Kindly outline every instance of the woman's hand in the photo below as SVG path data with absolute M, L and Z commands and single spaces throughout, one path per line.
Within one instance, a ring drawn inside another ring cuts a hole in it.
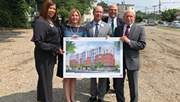
M 79 36 L 74 34 L 72 37 L 73 38 L 78 38 Z
M 65 50 L 64 52 L 60 47 L 59 51 L 59 55 L 60 54 L 64 55 L 62 54 L 65 53 Z

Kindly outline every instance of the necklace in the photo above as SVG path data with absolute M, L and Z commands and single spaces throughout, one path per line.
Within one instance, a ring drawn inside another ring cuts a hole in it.
M 70 24 L 70 29 L 72 33 L 76 35 L 78 33 L 79 29 L 79 27 L 77 28 L 77 32 L 75 33 L 72 31 L 71 26 Z

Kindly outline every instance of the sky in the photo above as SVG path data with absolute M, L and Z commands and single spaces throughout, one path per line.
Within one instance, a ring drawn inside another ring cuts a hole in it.
M 150 13 L 154 13 L 154 7 L 152 6 L 159 5 L 159 0 L 97 0 L 97 2 L 99 2 L 103 1 L 107 3 L 108 3 L 108 5 L 120 3 L 118 4 L 122 4 L 121 2 L 125 1 L 125 4 L 134 4 L 135 6 L 135 11 L 141 10 L 139 11 L 145 12 L 145 8 L 147 7 L 146 12 L 150 11 L 148 12 Z M 161 11 L 165 11 L 166 10 L 175 8 L 176 9 L 180 9 L 180 0 L 160 0 L 161 4 Z M 155 9 L 155 11 L 158 11 L 159 10 L 159 6 L 156 6 Z

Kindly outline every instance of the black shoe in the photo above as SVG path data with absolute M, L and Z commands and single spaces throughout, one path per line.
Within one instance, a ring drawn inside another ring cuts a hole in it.
M 116 90 L 114 89 L 115 90 L 111 89 L 110 92 L 111 93 L 116 93 Z
M 98 98 L 98 102 L 105 102 L 103 100 L 99 99 Z
M 93 102 L 97 100 L 97 98 L 94 98 L 90 97 L 90 99 L 86 102 Z

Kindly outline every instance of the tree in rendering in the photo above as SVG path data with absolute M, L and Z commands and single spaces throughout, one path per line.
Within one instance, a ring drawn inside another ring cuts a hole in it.
M 70 66 L 66 65 L 66 68 L 69 69 L 69 67 Z
M 76 67 L 80 70 L 80 66 L 79 63 Z
M 114 41 L 114 46 L 119 52 L 120 48 L 120 41 Z
M 80 67 L 83 68 L 86 66 L 83 64 L 81 64 Z
M 90 63 L 90 67 L 91 69 L 94 68 L 94 64 L 92 63 Z
M 71 54 L 71 55 L 75 53 L 75 50 L 74 49 L 76 48 L 75 43 L 72 42 L 74 41 L 66 41 L 66 52 L 67 50 L 66 56 L 67 54 Z
M 71 65 L 72 70 L 74 67 L 74 65 Z
M 120 64 L 116 64 L 115 68 L 116 68 L 117 71 L 120 66 L 118 65 Z
M 103 68 L 103 63 L 99 62 L 98 61 L 97 65 L 99 68 Z

